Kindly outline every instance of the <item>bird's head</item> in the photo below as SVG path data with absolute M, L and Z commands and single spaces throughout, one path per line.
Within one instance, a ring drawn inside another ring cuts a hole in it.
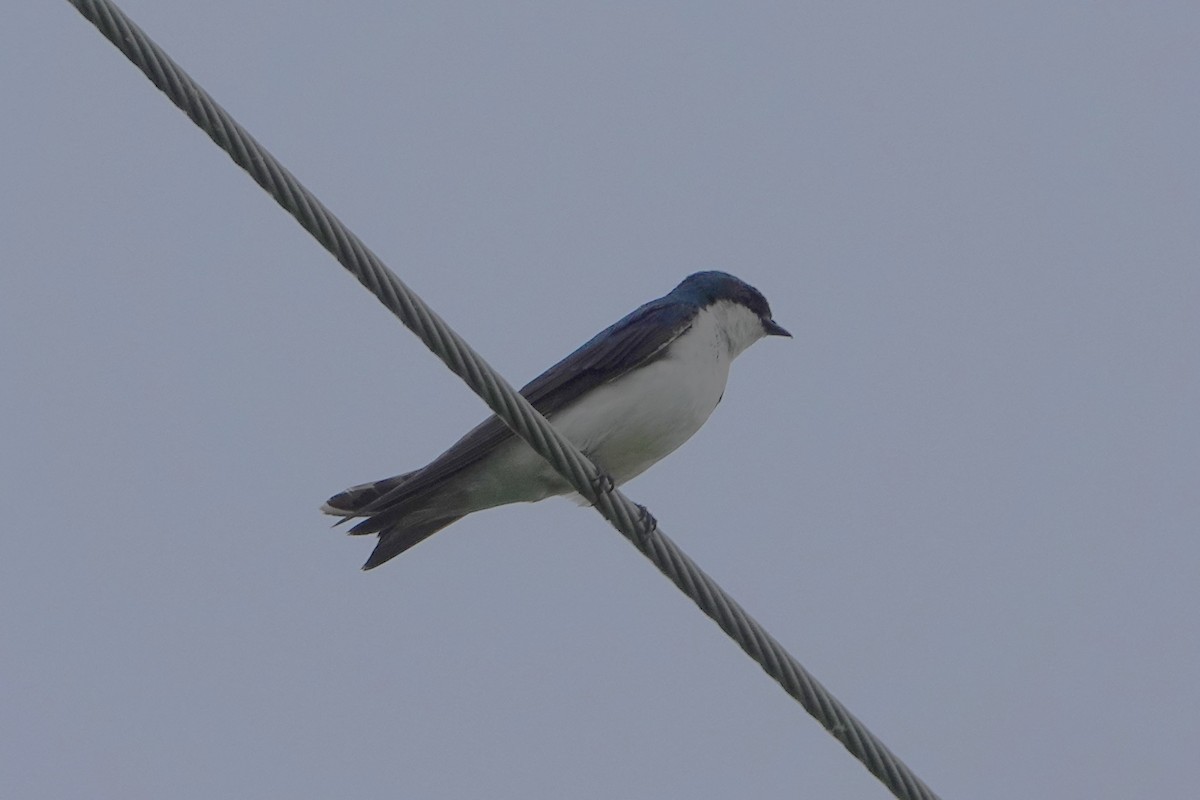
M 756 341 L 767 336 L 792 336 L 789 332 L 773 320 L 768 302 L 758 290 L 733 275 L 719 271 L 696 272 L 684 279 L 669 295 L 679 301 L 691 303 L 701 309 L 709 309 L 716 313 L 728 338 L 732 355 L 736 356 Z

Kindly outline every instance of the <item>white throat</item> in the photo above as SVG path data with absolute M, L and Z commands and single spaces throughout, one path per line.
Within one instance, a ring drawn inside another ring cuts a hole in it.
M 745 306 L 728 300 L 719 300 L 708 307 L 703 313 L 711 314 L 716 324 L 716 328 L 723 339 L 728 350 L 728 358 L 731 360 L 766 335 L 761 322 L 757 315 Z

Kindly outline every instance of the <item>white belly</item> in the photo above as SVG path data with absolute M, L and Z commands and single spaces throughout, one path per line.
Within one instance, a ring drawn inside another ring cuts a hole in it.
M 682 445 L 706 422 L 721 399 L 733 357 L 727 335 L 715 314 L 700 312 L 688 331 L 671 343 L 668 355 L 591 391 L 550 418 L 553 425 L 618 484 L 629 481 Z M 454 500 L 448 499 L 448 509 L 460 513 L 574 493 L 570 485 L 521 439 L 510 439 L 460 484 Z
M 709 359 L 684 358 L 685 353 L 662 359 L 594 391 L 581 401 L 557 414 L 552 421 L 563 434 L 586 453 L 619 484 L 631 479 L 676 449 L 697 432 L 717 406 L 724 391 L 728 372 L 728 360 L 718 359 L 713 351 Z
M 595 389 L 551 416 L 550 422 L 619 485 L 635 477 L 683 444 L 704 424 L 718 404 L 725 389 L 731 359 L 728 343 L 714 317 L 701 313 L 690 329 L 671 344 L 668 355 Z M 458 502 L 464 511 L 573 493 L 571 486 L 523 442 L 513 438 L 476 469 Z

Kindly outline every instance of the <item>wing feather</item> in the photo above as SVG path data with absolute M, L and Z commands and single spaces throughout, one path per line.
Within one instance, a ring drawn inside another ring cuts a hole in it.
M 644 305 L 593 338 L 522 388 L 520 393 L 542 414 L 549 417 L 590 390 L 660 357 L 667 346 L 689 328 L 695 315 L 695 309 L 661 298 Z M 515 434 L 494 414 L 468 433 L 424 468 L 409 474 L 388 492 L 355 510 L 354 516 L 374 516 L 406 503 L 460 471 L 477 463 Z

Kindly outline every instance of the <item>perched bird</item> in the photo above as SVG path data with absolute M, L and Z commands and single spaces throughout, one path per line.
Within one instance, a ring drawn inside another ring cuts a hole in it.
M 724 272 L 708 271 L 690 275 L 668 294 L 641 306 L 534 379 L 520 393 L 617 485 L 630 480 L 679 447 L 703 425 L 723 397 L 731 360 L 764 336 L 791 336 L 773 320 L 767 301 L 757 289 Z M 349 530 L 351 534 L 379 534 L 378 543 L 363 569 L 373 569 L 470 513 L 509 503 L 538 501 L 551 496 L 577 494 L 565 480 L 497 417 L 491 416 L 422 469 L 350 488 L 328 499 L 321 511 L 347 519 L 365 518 Z

